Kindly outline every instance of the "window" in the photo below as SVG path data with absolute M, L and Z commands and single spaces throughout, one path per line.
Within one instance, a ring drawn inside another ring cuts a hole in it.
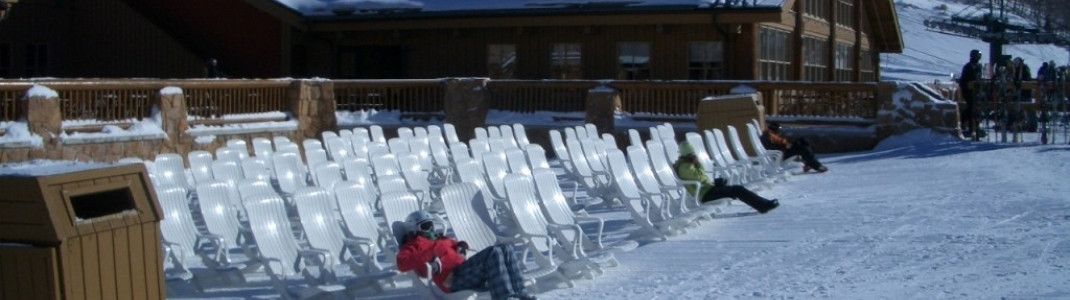
M 828 19 L 828 4 L 829 0 L 804 0 L 804 13 L 812 17 L 823 20 Z
M 488 77 L 495 79 L 513 79 L 516 65 L 516 48 L 515 44 L 489 44 L 487 47 L 487 63 Z
M 0 43 L 0 78 L 10 78 L 13 73 L 12 68 L 13 60 L 12 45 L 9 43 Z
M 855 28 L 855 20 L 853 0 L 837 0 L 836 9 L 836 24 L 849 28 Z
M 873 55 L 867 50 L 862 50 L 860 53 L 861 59 L 861 63 L 860 67 L 861 71 L 861 81 L 866 82 L 872 82 L 876 80 L 875 76 L 874 67 Z
M 803 37 L 804 49 L 804 76 L 803 80 L 814 81 L 827 81 L 826 72 L 828 65 L 827 56 L 828 52 L 827 47 L 827 41 L 825 40 L 813 37 Z
M 551 77 L 557 79 L 581 79 L 582 75 L 581 44 L 577 43 L 558 43 L 552 45 L 551 60 Z
M 641 42 L 623 42 L 618 45 L 618 79 L 627 80 L 644 80 L 650 78 L 650 47 L 649 43 Z
M 855 58 L 853 48 L 851 45 L 843 43 L 837 43 L 836 48 L 836 59 L 835 63 L 836 73 L 836 81 L 853 81 L 853 77 L 852 75 L 855 68 Z
M 48 50 L 46 45 L 38 44 L 27 44 L 26 61 L 26 77 L 36 77 L 47 76 L 48 62 Z
M 719 41 L 706 41 L 702 42 L 689 42 L 689 79 L 698 80 L 720 79 L 723 78 L 723 43 Z
M 761 67 L 761 80 L 791 80 L 791 56 L 793 47 L 790 38 L 790 34 L 786 31 L 763 27 L 760 32 L 760 56 L 759 60 Z

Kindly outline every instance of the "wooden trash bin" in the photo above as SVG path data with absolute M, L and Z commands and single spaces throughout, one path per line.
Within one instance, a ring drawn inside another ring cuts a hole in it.
M 696 126 L 700 132 L 706 130 L 717 128 L 725 132 L 727 124 L 733 126 L 738 132 L 744 148 L 751 154 L 757 153 L 751 147 L 749 136 L 746 131 L 746 124 L 758 119 L 760 129 L 764 129 L 765 123 L 765 113 L 760 94 L 754 93 L 736 94 L 704 98 L 699 104 L 696 115 Z M 724 132 L 726 139 L 729 133 Z
M 0 236 L 0 299 L 163 299 L 165 294 L 162 245 L 159 223 L 163 216 L 144 165 L 132 164 L 50 174 L 45 169 L 33 174 L 0 175 Z

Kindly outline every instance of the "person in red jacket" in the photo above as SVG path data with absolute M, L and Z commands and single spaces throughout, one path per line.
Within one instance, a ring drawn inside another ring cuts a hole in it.
M 805 139 L 800 139 L 791 141 L 779 135 L 780 124 L 774 123 L 768 123 L 767 128 L 760 137 L 761 142 L 766 149 L 782 151 L 784 161 L 795 156 L 800 156 L 804 162 L 803 173 L 813 170 L 819 173 L 823 173 L 829 170 L 819 162 Z
M 409 227 L 408 232 L 398 244 L 402 245 L 397 257 L 397 267 L 400 272 L 415 271 L 420 277 L 427 277 L 427 264 L 431 264 L 432 280 L 443 292 L 465 290 L 490 291 L 492 299 L 512 299 L 533 300 L 537 298 L 528 293 L 524 285 L 519 263 L 512 244 L 498 244 L 482 250 L 466 259 L 468 244 L 443 235 L 435 230 L 435 218 L 427 211 L 417 211 L 410 214 L 405 220 Z

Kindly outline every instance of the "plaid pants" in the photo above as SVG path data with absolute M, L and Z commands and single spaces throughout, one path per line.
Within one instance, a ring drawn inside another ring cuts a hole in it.
M 481 251 L 469 258 L 462 264 L 453 270 L 453 277 L 450 288 L 455 291 L 464 290 L 473 290 L 484 291 L 489 289 L 493 300 L 505 299 L 510 296 L 526 294 L 522 276 L 519 269 L 520 267 L 512 244 L 497 244 Z

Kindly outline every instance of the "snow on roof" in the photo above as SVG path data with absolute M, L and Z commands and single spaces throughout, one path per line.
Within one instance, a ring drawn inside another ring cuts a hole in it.
M 727 2 L 742 7 L 781 7 L 786 0 L 627 0 L 507 0 L 485 1 L 457 0 L 424 0 L 420 1 L 406 0 L 274 0 L 304 15 L 312 16 L 316 15 L 351 14 L 358 11 L 373 12 L 403 12 L 412 11 L 435 12 L 487 10 L 503 10 L 592 7 L 691 6 L 698 8 L 725 7 Z

